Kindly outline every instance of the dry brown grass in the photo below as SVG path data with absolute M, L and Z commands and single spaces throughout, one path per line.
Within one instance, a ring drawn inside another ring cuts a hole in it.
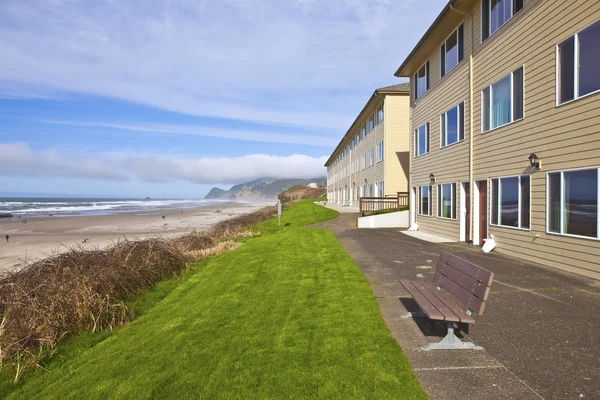
M 280 193 L 278 197 L 282 204 L 286 205 L 292 203 L 293 201 L 305 199 L 314 199 L 319 198 L 327 194 L 327 188 L 312 188 L 304 186 L 294 186 L 285 191 Z
M 212 257 L 218 255 L 235 250 L 243 244 L 232 240 L 227 240 L 219 243 L 212 247 L 200 250 L 196 250 L 188 252 L 189 255 L 195 258 L 205 258 Z
M 277 212 L 276 207 L 266 207 L 255 212 L 238 216 L 218 223 L 206 233 L 191 233 L 172 239 L 121 240 L 106 248 L 89 250 L 81 247 L 74 247 L 63 253 L 38 261 L 22 265 L 18 272 L 8 273 L 0 278 L 0 365 L 8 361 L 17 362 L 16 381 L 26 369 L 37 365 L 37 360 L 44 354 L 52 353 L 58 343 L 67 336 L 84 331 L 111 330 L 132 320 L 134 316 L 125 301 L 147 290 L 159 282 L 184 271 L 188 263 L 198 257 L 208 257 L 238 248 L 238 243 L 223 239 L 244 235 L 244 229 L 273 216 Z

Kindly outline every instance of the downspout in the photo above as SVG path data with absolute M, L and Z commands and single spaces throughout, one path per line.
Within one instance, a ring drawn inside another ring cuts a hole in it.
M 468 206 L 470 215 L 469 222 L 471 226 L 468 229 L 469 235 L 466 239 L 471 241 L 473 244 L 473 230 L 472 228 L 474 225 L 473 221 L 475 217 L 472 212 L 474 208 L 474 196 L 475 190 L 474 185 L 475 185 L 473 173 L 474 155 L 474 137 L 473 102 L 474 98 L 473 91 L 473 48 L 473 17 L 470 18 L 471 39 L 470 60 L 469 83 L 469 144 L 469 179 L 470 203 Z

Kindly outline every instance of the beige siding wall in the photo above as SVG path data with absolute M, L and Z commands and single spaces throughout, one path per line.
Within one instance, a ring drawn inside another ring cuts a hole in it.
M 469 146 L 470 134 L 468 116 L 470 111 L 469 90 L 469 58 L 471 51 L 471 20 L 467 18 L 463 21 L 464 31 L 464 59 L 442 78 L 440 71 L 440 43 L 429 57 L 430 67 L 430 89 L 418 99 L 413 102 L 410 139 L 411 163 L 411 187 L 429 185 L 430 181 L 429 175 L 433 173 L 436 179 L 436 184 L 449 183 L 457 183 L 456 203 L 460 205 L 460 181 L 469 181 Z M 440 149 L 441 139 L 440 115 L 461 102 L 465 103 L 464 140 Z M 460 213 L 457 206 L 457 220 L 442 219 L 437 217 L 437 203 L 438 191 L 436 185 L 433 185 L 433 216 L 416 216 L 419 229 L 457 240 L 460 240 Z M 414 130 L 426 123 L 430 123 L 430 153 L 415 158 L 415 141 Z M 411 78 L 411 87 L 414 87 L 414 79 Z
M 600 241 L 546 234 L 546 172 L 575 168 L 600 166 L 600 94 L 596 94 L 556 107 L 556 44 L 600 18 L 600 2 L 596 0 L 579 0 L 573 1 L 551 0 L 544 1 L 526 0 L 524 9 L 483 43 L 476 46 L 474 69 L 474 135 L 475 152 L 474 175 L 476 179 L 524 174 L 531 175 L 531 231 L 490 226 L 489 232 L 495 235 L 498 251 L 533 261 L 600 279 Z M 509 73 L 524 64 L 524 119 L 481 135 L 481 90 Z M 534 151 L 543 163 L 543 170 L 531 173 L 527 156 Z M 474 18 L 476 43 L 480 40 L 479 18 Z M 474 15 L 479 16 L 479 3 L 474 7 Z
M 407 191 L 406 178 L 408 172 L 401 168 L 387 167 L 388 163 L 393 163 L 393 155 L 407 151 L 408 143 L 408 118 L 409 98 L 408 94 L 386 95 L 386 96 L 366 106 L 363 112 L 364 117 L 357 121 L 355 132 L 350 132 L 344 146 L 359 134 L 363 123 L 367 122 L 367 136 L 357 145 L 337 165 L 328 167 L 329 175 L 328 187 L 330 194 L 330 200 L 339 203 L 350 204 L 350 199 L 347 191 L 345 199 L 343 193 L 348 188 L 352 189 L 352 203 L 356 204 L 366 180 L 367 192 L 372 184 L 373 196 L 377 196 L 377 182 L 384 182 L 384 189 L 386 194 L 394 194 L 398 191 Z M 376 112 L 376 108 L 382 101 L 384 105 L 384 121 L 376 125 L 374 131 L 368 132 L 368 126 L 369 116 Z M 392 121 L 391 126 L 399 137 L 386 144 L 386 131 L 389 117 Z M 380 162 L 377 161 L 377 144 L 383 140 L 384 160 Z M 359 168 L 362 154 L 366 155 L 365 168 L 356 169 L 356 160 L 359 160 Z M 354 170 L 350 169 L 351 173 L 343 178 L 342 170 L 352 163 L 354 163 Z M 369 149 L 373 149 L 374 166 L 369 166 Z M 384 179 L 392 178 L 391 185 Z M 386 175 L 386 168 L 391 171 Z M 398 157 L 395 165 L 399 165 Z M 404 190 L 396 190 L 402 186 Z M 369 193 L 364 193 L 364 196 L 369 196 Z M 404 178 L 404 186 L 401 185 Z M 389 105 L 385 104 L 389 101 Z
M 410 97 L 406 95 L 401 96 L 386 96 L 385 100 L 384 109 L 384 171 L 385 191 L 386 195 L 394 195 L 398 192 L 408 192 L 409 164 L 410 128 L 409 107 Z

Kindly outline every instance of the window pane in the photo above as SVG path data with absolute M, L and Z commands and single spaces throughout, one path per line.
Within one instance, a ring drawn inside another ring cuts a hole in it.
M 425 154 L 426 152 L 427 147 L 426 140 L 426 125 L 422 126 L 418 129 L 418 155 Z
M 512 0 L 490 0 L 491 9 L 490 22 L 490 33 L 493 33 L 508 20 L 511 16 L 511 4 Z
M 548 178 L 549 188 L 548 190 L 549 194 L 549 207 L 548 224 L 549 222 L 548 231 L 553 232 L 560 233 L 560 218 L 561 208 L 560 204 L 561 200 L 561 185 L 560 181 L 561 173 L 553 173 L 549 175 L 549 180 Z
M 511 76 L 509 75 L 492 85 L 492 128 L 495 128 L 511 122 Z
M 491 202 L 491 224 L 499 225 L 498 224 L 498 179 L 492 179 Z
M 429 186 L 422 186 L 421 189 L 421 213 L 425 215 L 429 215 L 429 205 L 430 195 Z
M 500 216 L 500 225 L 515 227 L 518 227 L 518 195 L 519 185 L 518 178 L 508 178 L 500 179 L 500 199 L 501 203 L 500 208 L 501 215 Z
M 597 237 L 597 221 L 598 169 L 591 170 L 564 172 L 564 207 L 563 232 L 565 233 L 584 236 Z
M 446 73 L 452 69 L 452 68 L 458 64 L 458 46 L 457 33 L 456 31 L 447 39 L 446 43 L 445 70 Z
M 524 175 L 521 179 L 521 217 L 520 228 L 530 228 L 530 177 Z
M 458 29 L 458 61 L 460 62 L 464 57 L 464 29 L 462 24 L 461 24 Z
M 464 102 L 460 104 L 459 105 L 459 140 L 463 140 L 464 138 Z
M 481 10 L 482 16 L 481 14 L 482 30 L 482 41 L 483 41 L 489 37 L 489 0 L 482 0 Z
M 574 37 L 562 43 L 559 47 L 559 101 L 560 103 L 574 99 Z
M 445 146 L 446 146 L 446 138 L 445 119 L 445 114 L 442 114 L 441 117 L 441 135 L 442 147 Z
M 455 107 L 448 111 L 446 115 L 447 137 L 447 144 L 452 144 L 458 142 L 458 109 L 459 108 Z
M 452 185 L 450 184 L 443 184 L 445 185 L 440 185 L 441 191 L 440 195 L 441 199 L 441 217 L 446 218 L 452 218 L 452 189 L 451 191 Z
M 421 96 L 427 89 L 426 68 L 425 64 L 417 73 L 416 76 L 416 96 L 417 98 Z
M 599 47 L 600 41 L 600 20 L 579 33 L 579 97 L 595 91 L 600 90 L 600 51 Z
M 441 74 L 442 78 L 444 76 L 446 71 L 445 68 L 445 44 L 442 44 L 440 50 L 440 55 L 441 59 L 440 64 Z
M 483 90 L 482 102 L 483 126 L 483 130 L 484 132 L 490 130 L 490 88 L 487 88 Z
M 522 67 L 514 71 L 513 76 L 513 94 L 514 98 L 513 107 L 513 120 L 518 120 L 523 118 L 523 98 L 524 94 L 523 87 L 523 67 Z

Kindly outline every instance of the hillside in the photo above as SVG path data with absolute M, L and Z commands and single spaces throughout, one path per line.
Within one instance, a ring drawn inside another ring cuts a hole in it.
M 308 199 L 314 199 L 319 198 L 327 194 L 327 188 L 311 188 L 304 186 L 294 186 L 282 192 L 278 196 L 279 200 L 284 204 L 287 204 L 297 200 Z
M 311 179 L 286 179 L 264 178 L 241 184 L 235 185 L 230 190 L 223 190 L 214 186 L 205 197 L 206 199 L 251 200 L 276 199 L 278 194 L 294 186 L 301 186 L 305 187 L 311 183 L 316 183 L 320 186 L 326 186 L 326 179 L 323 177 Z

